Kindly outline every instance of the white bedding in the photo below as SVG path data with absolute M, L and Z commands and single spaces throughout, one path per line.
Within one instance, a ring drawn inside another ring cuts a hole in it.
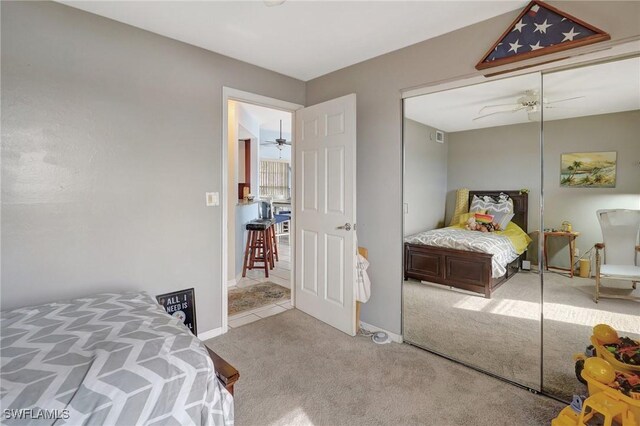
M 423 232 L 406 237 L 404 242 L 415 244 L 420 244 L 453 249 L 487 253 L 492 254 L 492 276 L 495 278 L 501 277 L 506 274 L 507 265 L 513 261 L 519 256 L 509 238 L 503 235 L 473 231 L 457 228 L 442 228 Z

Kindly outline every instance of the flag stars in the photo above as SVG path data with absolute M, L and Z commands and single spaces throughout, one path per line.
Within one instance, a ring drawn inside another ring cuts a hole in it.
M 503 45 L 503 44 L 501 41 L 495 48 L 494 50 L 497 51 L 499 47 Z
M 569 33 L 562 33 L 564 36 L 563 42 L 566 41 L 573 41 L 575 36 L 579 35 L 581 33 L 579 32 L 574 32 L 575 28 L 576 27 L 572 27 Z
M 518 49 L 523 46 L 517 43 L 519 43 L 519 39 L 514 42 L 516 43 L 508 43 L 510 46 L 510 48 L 508 52 L 510 52 L 512 51 L 517 54 Z
M 545 46 L 541 46 L 540 43 L 540 41 L 539 41 L 534 45 L 530 45 L 531 51 L 535 51 L 536 50 L 541 49 Z
M 522 18 L 517 24 L 516 22 L 514 29 L 511 31 L 517 31 L 522 32 L 522 28 L 528 24 L 523 23 Z
M 541 24 L 534 23 L 534 24 L 536 27 L 533 32 L 535 32 L 534 33 L 538 31 L 543 34 L 546 34 L 547 29 L 552 26 L 552 24 L 548 24 L 548 20 L 546 18 L 545 21 Z

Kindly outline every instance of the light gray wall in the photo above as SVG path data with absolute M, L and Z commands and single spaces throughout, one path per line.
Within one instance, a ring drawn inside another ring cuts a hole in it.
M 404 236 L 444 226 L 445 204 L 447 185 L 447 169 L 448 137 L 445 137 L 445 143 L 438 143 L 435 139 L 436 129 L 410 119 L 404 119 L 404 154 L 405 158 L 404 179 L 404 201 L 406 208 L 404 219 Z
M 544 201 L 545 207 L 544 214 L 545 228 L 560 228 L 563 221 L 567 220 L 572 223 L 574 230 L 582 233 L 575 241 L 582 254 L 596 243 L 602 241 L 600 226 L 595 212 L 600 209 L 619 208 L 640 209 L 640 110 L 620 113 L 584 117 L 575 119 L 551 121 L 544 125 Z M 562 153 L 575 152 L 592 152 L 594 151 L 617 151 L 617 179 L 615 188 L 578 188 L 560 187 L 560 161 Z M 549 241 L 550 265 L 569 266 L 569 256 L 565 240 Z
M 540 203 L 540 122 L 529 123 L 449 133 L 448 180 L 446 216 L 447 224 L 451 220 L 455 207 L 456 190 L 463 187 L 473 190 L 510 190 L 529 189 L 528 232 L 538 230 L 540 221 L 539 207 Z
M 357 94 L 357 130 L 358 136 L 357 159 L 357 219 L 359 244 L 368 247 L 371 265 L 368 271 L 372 281 L 372 297 L 362 308 L 362 321 L 397 333 L 401 333 L 402 224 L 401 187 L 402 165 L 402 131 L 401 90 L 417 86 L 478 74 L 474 67 L 478 60 L 517 16 L 518 10 L 337 71 L 307 82 L 307 106 L 351 93 Z M 637 18 L 640 13 L 640 2 L 596 1 L 551 1 L 552 5 L 609 32 L 613 41 L 640 35 Z
M 206 331 L 220 326 L 221 207 L 205 208 L 205 191 L 221 191 L 222 86 L 227 86 L 304 105 L 306 84 L 297 80 L 53 2 L 1 2 L 2 77 L 2 309 L 10 308 L 100 292 L 130 289 L 146 290 L 152 295 L 195 286 L 199 331 Z

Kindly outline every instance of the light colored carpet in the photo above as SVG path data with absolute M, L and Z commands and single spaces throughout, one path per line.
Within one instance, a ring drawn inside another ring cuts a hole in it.
M 255 284 L 248 287 L 238 288 L 231 288 L 228 292 L 228 315 L 231 316 L 249 310 L 288 300 L 292 297 L 289 289 L 269 281 L 261 283 Z
M 236 423 L 241 426 L 268 425 L 468 425 L 487 426 L 548 425 L 563 406 L 555 401 L 529 392 L 406 344 L 374 345 L 369 338 L 361 337 L 352 338 L 297 310 L 292 310 L 231 330 L 226 334 L 207 341 L 209 346 L 239 369 L 241 376 L 236 388 Z
M 437 285 L 410 281 L 404 283 L 404 336 L 406 340 L 534 388 L 540 388 L 541 345 L 540 302 L 540 278 L 538 274 L 521 272 L 500 287 L 489 299 Z M 561 274 L 547 273 L 545 277 L 544 338 L 544 390 L 569 401 L 574 393 L 585 393 L 586 389 L 575 378 L 572 356 L 575 352 L 583 352 L 589 341 L 593 324 L 608 323 L 625 335 L 636 338 L 640 335 L 640 306 L 638 302 L 603 298 L 597 305 L 593 301 L 594 279 L 571 278 Z M 606 284 L 617 287 L 614 292 L 618 294 L 631 294 L 630 283 L 612 282 Z

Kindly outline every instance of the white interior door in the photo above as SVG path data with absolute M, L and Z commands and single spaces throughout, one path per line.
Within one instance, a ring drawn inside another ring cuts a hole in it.
M 296 199 L 295 217 L 296 221 L 295 292 L 295 304 L 297 308 L 350 335 L 355 335 L 355 265 L 356 241 L 355 234 L 356 200 L 356 95 L 352 94 L 296 111 L 295 187 Z

